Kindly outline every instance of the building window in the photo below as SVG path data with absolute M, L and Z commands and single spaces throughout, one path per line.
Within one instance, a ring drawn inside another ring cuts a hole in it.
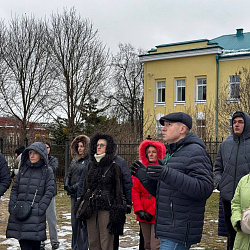
M 185 80 L 183 79 L 181 80 L 176 80 L 176 101 L 179 102 L 185 102 Z
M 229 77 L 229 99 L 232 100 L 238 100 L 240 97 L 240 75 L 232 75 L 230 76 Z
M 165 81 L 157 81 L 157 103 L 165 103 Z
M 206 101 L 206 78 L 198 78 L 197 81 L 197 101 Z
M 205 139 L 206 137 L 206 125 L 205 114 L 201 112 L 197 114 L 196 121 L 196 131 L 197 137 L 198 135 L 201 139 Z

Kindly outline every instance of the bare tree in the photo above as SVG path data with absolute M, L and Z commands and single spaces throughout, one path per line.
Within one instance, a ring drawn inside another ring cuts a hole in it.
M 105 47 L 99 39 L 97 31 L 94 30 L 93 25 L 90 21 L 83 19 L 77 15 L 75 9 L 70 9 L 70 11 L 65 11 L 61 14 L 52 14 L 51 19 L 51 25 L 47 32 L 49 44 L 53 58 L 51 62 L 56 69 L 60 86 L 60 93 L 57 98 L 61 98 L 60 112 L 62 117 L 67 117 L 67 125 L 70 138 L 72 138 L 79 129 L 82 124 L 82 117 L 81 113 L 85 104 L 92 98 L 93 98 L 99 94 L 98 98 L 103 96 L 104 86 L 108 71 L 108 52 L 105 52 Z
M 139 61 L 138 55 L 144 53 L 140 50 L 136 50 L 131 44 L 119 44 L 119 51 L 116 56 L 113 57 L 112 63 L 113 71 L 113 75 L 111 80 L 111 84 L 114 90 L 112 95 L 108 96 L 113 102 L 113 107 L 115 115 L 120 118 L 120 121 L 130 124 L 133 133 L 136 138 L 142 138 L 143 128 L 143 65 Z
M 52 70 L 49 62 L 50 60 L 50 54 L 47 48 L 46 38 L 45 33 L 46 23 L 33 17 L 22 16 L 21 18 L 16 17 L 11 19 L 8 27 L 1 21 L 0 34 L 0 49 L 1 53 L 0 60 L 0 111 L 6 115 L 14 117 L 21 122 L 22 126 L 20 130 L 20 137 L 22 138 L 26 136 L 27 132 L 27 125 L 29 121 L 37 122 L 51 107 L 53 100 L 50 93 L 53 92 L 53 83 Z
M 231 125 L 229 122 L 230 116 L 236 111 L 242 111 L 248 113 L 249 113 L 250 107 L 250 91 L 249 93 L 250 85 L 250 71 L 248 68 L 244 67 L 242 69 L 238 71 L 236 70 L 235 76 L 240 78 L 240 82 L 239 85 L 232 89 L 235 92 L 233 93 L 234 99 L 229 96 L 229 89 L 228 83 L 221 87 L 219 98 L 218 106 L 219 122 L 219 133 L 223 134 L 224 137 L 228 136 Z

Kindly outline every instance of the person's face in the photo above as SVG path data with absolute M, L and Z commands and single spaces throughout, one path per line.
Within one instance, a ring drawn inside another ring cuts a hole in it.
M 150 163 L 151 162 L 156 162 L 157 160 L 157 151 L 155 147 L 150 146 L 147 150 L 147 157 Z
M 50 148 L 49 145 L 45 144 L 46 145 L 48 156 L 50 152 Z
M 15 155 L 16 159 L 18 156 L 18 154 L 16 152 Z
M 29 159 L 31 163 L 35 163 L 39 161 L 41 158 L 41 157 L 36 151 L 32 150 L 30 150 L 29 153 Z
M 85 148 L 82 142 L 79 142 L 78 145 L 78 151 L 79 155 L 83 155 L 83 154 L 85 150 Z
M 186 135 L 183 134 L 183 130 L 185 126 L 180 123 L 175 123 L 177 122 L 172 123 L 168 122 L 164 122 L 164 127 L 163 125 L 162 132 L 163 140 L 164 142 L 169 144 L 174 143 L 178 141 Z
M 97 146 L 97 155 L 102 154 L 106 152 L 106 148 L 107 144 L 106 140 L 100 139 L 99 141 L 98 139 Z
M 238 136 L 240 136 L 242 134 L 244 127 L 244 119 L 241 117 L 236 117 L 233 121 L 233 127 L 234 133 Z

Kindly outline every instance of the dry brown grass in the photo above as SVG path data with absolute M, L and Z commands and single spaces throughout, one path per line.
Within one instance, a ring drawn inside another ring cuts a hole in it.
M 225 237 L 221 237 L 217 235 L 218 205 L 219 193 L 213 193 L 207 202 L 205 216 L 205 220 L 203 234 L 201 243 L 191 247 L 200 247 L 203 249 L 226 249 Z M 138 234 L 139 228 L 133 213 L 127 216 L 127 221 L 125 227 L 125 231 L 124 235 L 120 239 L 120 246 L 125 248 L 134 246 L 138 245 Z M 70 213 L 70 200 L 64 191 L 62 185 L 58 185 L 58 195 L 56 196 L 56 200 L 58 223 L 59 227 L 67 225 L 70 226 L 70 219 L 65 217 L 65 213 Z M 8 200 L 5 199 L 0 201 L 0 235 L 4 237 L 1 237 L 0 238 L 0 243 L 7 239 L 4 238 L 7 224 L 8 216 Z M 67 234 L 59 237 L 65 239 L 68 243 L 71 242 L 71 234 Z M 8 245 L 0 245 L 0 250 L 7 250 Z M 8 199 L 10 192 L 10 188 L 3 197 Z

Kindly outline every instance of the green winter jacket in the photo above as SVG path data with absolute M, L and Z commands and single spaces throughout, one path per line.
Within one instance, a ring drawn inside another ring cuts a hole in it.
M 236 225 L 237 221 L 241 220 L 242 212 L 244 210 L 245 210 L 250 207 L 250 174 L 246 175 L 247 176 L 242 177 L 236 189 L 233 199 L 231 203 L 232 207 L 232 214 L 231 221 L 234 228 L 237 232 L 234 244 L 234 249 L 246 250 L 250 250 L 250 234 L 246 234 L 241 231 L 237 230 Z

